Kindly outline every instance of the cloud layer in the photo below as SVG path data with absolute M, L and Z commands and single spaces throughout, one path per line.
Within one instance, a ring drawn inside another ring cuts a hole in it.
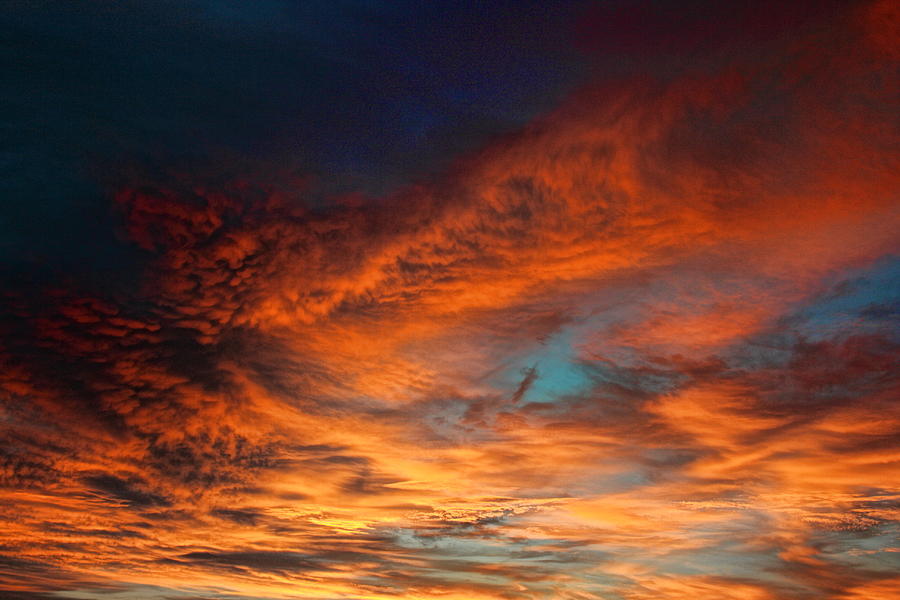
M 115 192 L 121 239 L 147 259 L 135 285 L 16 285 L 4 290 L 0 371 L 1 582 L 9 594 L 71 598 L 268 598 L 651 599 L 887 599 L 899 594 L 900 427 L 897 311 L 900 239 L 896 9 L 886 0 L 756 26 L 745 36 L 709 40 L 698 55 L 693 37 L 663 50 L 679 67 L 585 85 L 551 113 L 459 160 L 441 176 L 378 198 L 348 196 L 325 206 L 302 202 L 267 182 L 132 181 Z M 599 50 L 629 52 L 629 39 Z

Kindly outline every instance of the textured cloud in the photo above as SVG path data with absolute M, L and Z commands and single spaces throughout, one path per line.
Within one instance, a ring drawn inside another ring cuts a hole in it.
M 180 179 L 132 182 L 115 193 L 121 238 L 146 260 L 134 281 L 104 288 L 75 281 L 7 287 L 0 330 L 0 483 L 3 492 L 0 580 L 13 597 L 129 597 L 129 593 L 171 598 L 685 598 L 888 598 L 897 592 L 900 435 L 897 316 L 898 178 L 895 14 L 890 3 L 880 2 L 756 23 L 744 37 L 710 39 L 698 58 L 692 36 L 707 29 L 701 16 L 683 43 L 660 21 L 662 52 L 681 61 L 678 70 L 588 85 L 532 124 L 458 160 L 444 175 L 382 197 L 303 203 L 265 183 L 204 184 Z

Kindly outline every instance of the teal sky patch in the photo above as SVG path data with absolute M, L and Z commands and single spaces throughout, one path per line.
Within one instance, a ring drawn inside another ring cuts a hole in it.
M 581 362 L 573 345 L 574 332 L 569 329 L 562 329 L 555 335 L 547 339 L 539 346 L 502 370 L 498 378 L 497 385 L 503 389 L 518 390 L 531 369 L 535 369 L 536 376 L 521 396 L 520 401 L 524 403 L 533 402 L 552 402 L 566 396 L 584 393 L 592 387 L 594 382 L 588 371 L 588 367 Z

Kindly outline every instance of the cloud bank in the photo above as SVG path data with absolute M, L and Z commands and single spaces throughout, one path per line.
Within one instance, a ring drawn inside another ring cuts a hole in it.
M 702 16 L 655 37 L 679 66 L 584 85 L 557 108 L 457 161 L 440 176 L 380 197 L 348 196 L 324 205 L 302 201 L 265 181 L 216 184 L 182 178 L 128 181 L 113 194 L 122 243 L 146 258 L 133 286 L 17 285 L 3 291 L 0 391 L 1 581 L 12 597 L 310 598 L 613 599 L 886 599 L 899 594 L 900 420 L 897 310 L 900 239 L 896 9 L 884 0 L 752 26 L 745 36 L 705 38 Z M 588 51 L 628 53 L 632 41 L 622 38 L 588 46 Z

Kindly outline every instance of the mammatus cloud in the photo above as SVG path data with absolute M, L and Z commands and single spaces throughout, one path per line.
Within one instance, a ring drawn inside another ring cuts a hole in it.
M 587 86 L 550 114 L 460 161 L 441 178 L 382 197 L 307 207 L 248 183 L 212 188 L 172 182 L 127 184 L 114 195 L 124 239 L 145 251 L 148 262 L 136 288 L 12 287 L 4 292 L 0 469 L 3 498 L 0 582 L 12 597 L 125 598 L 132 594 L 177 598 L 586 598 L 889 599 L 899 594 L 897 530 L 900 503 L 897 306 L 898 201 L 896 9 L 880 1 L 794 25 L 796 31 L 717 42 L 697 59 L 687 43 L 680 71 Z

